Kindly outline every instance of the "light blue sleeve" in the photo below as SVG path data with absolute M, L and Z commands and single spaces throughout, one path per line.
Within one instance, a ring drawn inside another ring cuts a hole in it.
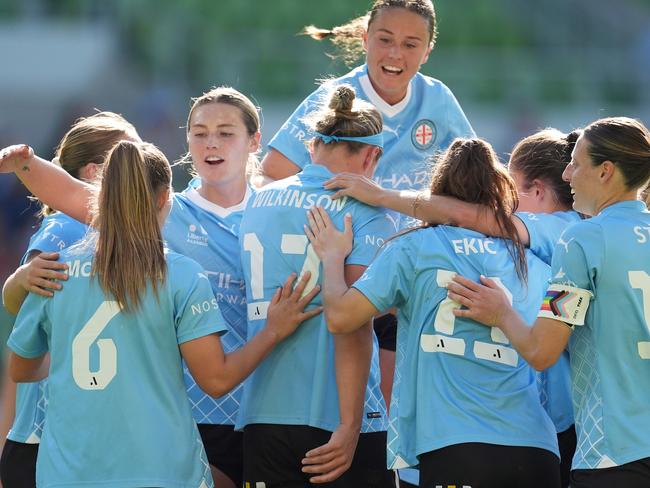
M 604 241 L 601 227 L 587 220 L 568 227 L 558 239 L 553 254 L 551 284 L 566 285 L 589 291 L 595 296 L 595 282 L 598 270 L 601 266 L 600 262 L 604 255 L 603 249 Z
M 305 115 L 319 108 L 322 97 L 326 90 L 325 85 L 321 85 L 318 89 L 311 94 L 300 104 L 289 118 L 271 140 L 268 145 L 281 153 L 302 169 L 311 162 L 309 153 L 306 144 L 311 138 L 310 131 L 302 120 Z
M 175 322 L 177 333 L 177 340 L 179 344 L 214 333 L 224 334 L 227 330 L 226 323 L 219 309 L 216 298 L 213 293 L 207 276 L 196 262 L 185 257 L 174 276 L 169 275 L 174 291 Z
M 446 107 L 447 115 L 447 134 L 440 146 L 445 148 L 449 146 L 454 139 L 459 138 L 464 138 L 477 137 L 465 114 L 457 100 L 449 88 L 443 85 L 443 93 L 445 94 L 447 101 Z
M 352 286 L 361 292 L 379 311 L 387 310 L 392 307 L 399 307 L 408 300 L 412 286 L 411 280 L 415 277 L 415 262 L 418 248 L 417 244 L 420 240 L 412 233 L 390 242 L 382 251 L 357 281 Z
M 18 355 L 25 358 L 35 358 L 41 356 L 47 352 L 49 348 L 46 330 L 50 330 L 50 324 L 46 314 L 46 308 L 49 298 L 29 293 L 22 305 L 15 322 L 15 325 L 8 340 L 8 347 Z
M 68 247 L 83 237 L 86 231 L 86 226 L 66 216 L 59 214 L 55 214 L 54 216 L 44 219 L 38 231 L 32 236 L 27 250 L 23 258 L 23 263 L 31 251 L 48 252 L 58 252 Z
M 385 211 L 369 207 L 364 206 L 360 208 L 359 217 L 353 216 L 353 231 L 354 237 L 353 248 L 350 254 L 346 260 L 346 264 L 353 265 L 368 266 L 378 254 L 382 246 L 389 237 L 395 233 L 395 228 L 387 216 Z M 355 226 L 355 219 L 358 223 Z
M 529 247 L 532 252 L 543 261 L 550 265 L 552 261 L 553 252 L 558 240 L 566 228 L 573 223 L 580 220 L 579 215 L 575 212 L 559 212 L 548 214 L 543 213 L 521 212 L 517 212 L 516 215 L 527 228 L 529 236 Z

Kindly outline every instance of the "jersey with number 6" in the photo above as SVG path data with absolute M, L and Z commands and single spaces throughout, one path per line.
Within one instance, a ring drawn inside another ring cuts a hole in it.
M 610 467 L 650 457 L 650 437 L 646 434 L 650 420 L 650 214 L 642 201 L 624 201 L 604 208 L 599 215 L 575 224 L 566 229 L 556 246 L 553 256 L 551 283 L 556 289 L 548 304 L 560 314 L 575 287 L 593 293 L 583 326 L 576 325 L 570 340 L 570 347 L 574 405 L 578 441 L 572 469 L 593 469 Z M 568 285 L 566 293 L 562 293 L 561 288 Z
M 16 411 L 13 425 L 7 436 L 11 441 L 31 444 L 39 443 L 43 428 L 48 398 L 47 393 L 47 378 L 39 382 L 31 383 L 17 383 L 16 388 Z M 44 218 L 38 230 L 31 238 L 27 249 L 20 264 L 24 264 L 32 251 L 47 252 L 59 252 L 83 238 L 88 230 L 87 226 L 59 211 Z
M 476 232 L 450 226 L 438 226 L 413 231 L 392 241 L 354 285 L 378 310 L 398 306 L 397 360 L 390 414 L 388 453 L 389 466 L 396 468 L 417 465 L 417 455 L 451 445 L 474 442 L 502 445 L 537 447 L 558 454 L 555 428 L 539 401 L 534 371 L 518 354 L 499 329 L 486 327 L 468 319 L 456 318 L 452 313 L 459 305 L 447 298 L 446 285 L 456 273 L 477 281 L 481 274 L 495 279 L 511 298 L 514 307 L 531 322 L 542 299 L 544 283 L 536 279 L 523 284 L 517 276 L 512 258 L 503 240 L 486 237 Z M 529 276 L 548 276 L 548 266 L 527 251 Z
M 263 187 L 250 200 L 243 217 L 240 232 L 243 266 L 246 279 L 250 339 L 264 327 L 268 304 L 278 287 L 282 285 L 290 274 L 311 271 L 311 278 L 307 290 L 322 282 L 320 261 L 304 233 L 307 209 L 317 205 L 325 208 L 338 228 L 342 230 L 344 214 L 352 213 L 354 240 L 353 250 L 346 260 L 346 264 L 366 266 L 371 262 L 385 238 L 395 231 L 383 212 L 347 197 L 337 200 L 331 200 L 332 191 L 323 190 L 323 183 L 333 175 L 323 165 L 308 165 L 301 173 Z M 340 423 L 337 388 L 335 375 L 333 338 L 324 322 L 324 315 L 320 314 L 301 324 L 295 333 L 277 346 L 244 383 L 244 394 L 238 425 L 261 423 L 293 425 L 307 425 L 331 431 L 335 430 Z M 385 407 L 379 387 L 378 352 L 375 340 L 371 369 L 366 394 L 362 432 L 386 430 Z M 319 294 L 310 307 L 322 304 L 322 300 Z
M 92 255 L 90 249 L 75 246 L 61 253 L 61 259 L 68 263 L 70 276 L 63 290 L 50 299 L 31 294 L 22 306 L 8 344 L 15 353 L 26 358 L 38 357 L 49 351 L 51 356 L 48 411 L 37 463 L 37 486 L 84 486 L 99 485 L 109 487 L 139 486 L 186 487 L 213 486 L 202 443 L 192 416 L 185 389 L 179 344 L 226 329 L 207 278 L 198 264 L 186 257 L 173 253 L 166 254 L 168 274 L 156 297 L 150 285 L 143 291 L 140 309 L 130 313 L 121 311 L 117 303 L 101 289 L 96 278 L 91 277 Z

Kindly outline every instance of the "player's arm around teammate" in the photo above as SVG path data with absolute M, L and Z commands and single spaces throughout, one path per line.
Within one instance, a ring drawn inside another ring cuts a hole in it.
M 637 200 L 638 190 L 646 184 L 650 175 L 650 132 L 641 122 L 631 119 L 618 117 L 598 120 L 586 127 L 575 146 L 571 163 L 565 170 L 564 177 L 570 183 L 574 197 L 574 209 L 594 217 L 573 225 L 563 233 L 553 254 L 552 280 L 537 318 L 531 328 L 503 301 L 503 297 L 490 280 L 483 278 L 479 284 L 458 276 L 449 286 L 450 297 L 465 307 L 454 312 L 458 316 L 470 317 L 501 329 L 521 354 L 536 368 L 543 369 L 553 363 L 572 335 L 569 350 L 572 356 L 578 446 L 591 445 L 589 450 L 577 449 L 570 484 L 575 487 L 646 486 L 650 479 L 650 446 L 646 438 L 637 436 L 637 427 L 650 417 L 647 392 L 648 388 L 648 292 L 650 288 L 650 256 L 647 245 L 650 216 L 644 203 Z M 629 379 L 635 385 L 631 394 L 623 378 Z M 599 428 L 602 434 L 594 435 Z

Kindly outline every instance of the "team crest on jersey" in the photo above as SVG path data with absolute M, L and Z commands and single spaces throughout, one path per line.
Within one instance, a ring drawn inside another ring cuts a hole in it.
M 435 142 L 437 135 L 437 129 L 435 125 L 431 120 L 425 119 L 420 119 L 414 126 L 411 133 L 412 142 L 415 147 L 421 150 L 425 150 L 431 147 Z

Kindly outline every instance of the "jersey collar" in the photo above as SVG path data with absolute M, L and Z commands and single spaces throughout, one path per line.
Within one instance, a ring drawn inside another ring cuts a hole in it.
M 366 66 L 363 75 L 359 78 L 359 82 L 369 101 L 379 109 L 384 114 L 389 117 L 393 117 L 399 114 L 403 110 L 405 109 L 409 102 L 411 97 L 413 80 L 410 81 L 408 86 L 406 95 L 403 100 L 394 105 L 388 104 L 375 90 L 370 81 Z
M 222 207 L 206 199 L 199 194 L 196 188 L 190 186 L 183 192 L 189 201 L 196 205 L 196 206 L 213 214 L 221 218 L 225 218 L 236 212 L 242 212 L 245 208 L 248 201 L 251 195 L 251 188 L 247 186 L 246 192 L 242 201 L 234 206 L 228 207 Z

